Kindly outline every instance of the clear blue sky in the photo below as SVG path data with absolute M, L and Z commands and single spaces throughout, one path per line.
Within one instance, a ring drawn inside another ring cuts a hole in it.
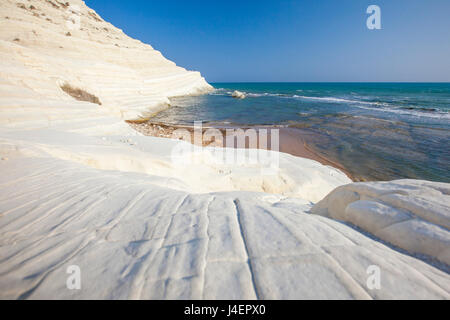
M 94 9 L 106 20 L 123 29 L 126 34 L 151 45 L 169 59 L 190 70 L 198 70 L 211 82 L 286 81 L 450 81 L 450 0 L 308 0 L 286 1 L 244 0 L 240 1 L 228 0 L 129 0 L 86 0 L 87 5 Z M 379 5 L 382 12 L 382 30 L 368 30 L 366 26 L 366 9 L 371 4 Z

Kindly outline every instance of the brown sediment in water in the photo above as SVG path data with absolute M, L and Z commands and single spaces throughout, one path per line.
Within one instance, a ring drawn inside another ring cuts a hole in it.
M 331 159 L 321 154 L 310 144 L 306 141 L 305 137 L 307 133 L 301 130 L 295 128 L 291 128 L 280 128 L 280 152 L 291 154 L 291 155 L 306 158 L 317 161 L 324 165 L 331 166 L 343 172 L 353 181 L 357 181 L 361 180 L 355 177 L 341 164 L 337 161 Z M 312 132 L 307 134 L 313 134 Z
M 353 181 L 358 181 L 361 179 L 356 179 L 343 165 L 322 155 L 311 145 L 306 142 L 305 135 L 310 134 L 296 128 L 268 126 L 255 126 L 251 127 L 239 128 L 245 130 L 252 128 L 257 131 L 261 129 L 267 129 L 267 134 L 268 146 L 264 147 L 260 146 L 259 138 L 256 147 L 260 149 L 270 149 L 270 129 L 279 129 L 279 151 L 291 155 L 314 160 L 322 164 L 336 168 L 343 172 Z M 157 122 L 153 122 L 146 120 L 128 120 L 127 123 L 134 129 L 144 135 L 165 138 L 177 138 L 174 134 L 175 130 L 183 129 L 190 133 L 190 141 L 196 143 L 194 136 L 194 127 L 187 125 L 174 125 Z M 205 147 L 225 147 L 225 139 L 217 140 L 213 139 L 202 139 L 201 144 Z M 222 137 L 227 137 L 227 129 L 239 129 L 236 127 L 230 126 L 226 127 L 220 126 L 202 126 L 202 136 L 208 129 L 215 129 L 220 131 Z M 246 148 L 250 147 L 246 139 Z M 235 143 L 232 147 L 238 147 Z

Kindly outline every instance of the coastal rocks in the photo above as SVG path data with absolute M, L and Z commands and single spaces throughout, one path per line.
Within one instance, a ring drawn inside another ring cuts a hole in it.
M 164 174 L 152 175 L 114 170 L 99 170 L 70 161 L 46 157 L 22 157 L 13 162 L 0 162 L 2 192 L 0 196 L 0 210 L 3 215 L 0 221 L 0 299 L 288 299 L 450 299 L 450 278 L 446 273 L 417 259 L 398 252 L 337 221 L 307 213 L 312 206 L 310 202 L 249 192 L 193 193 L 173 188 L 181 182 Z M 67 268 L 74 265 L 80 267 L 82 290 L 67 290 Z M 378 265 L 382 271 L 380 289 L 368 290 L 368 267 Z M 155 143 L 166 143 L 160 139 L 145 137 L 148 147 L 155 149 Z M 84 139 L 81 149 L 86 150 L 90 139 Z M 67 136 L 60 143 L 76 143 Z M 105 162 L 111 161 L 112 155 L 109 151 L 105 157 Z M 115 145 L 114 149 L 131 150 Z
M 64 27 L 68 13 L 59 1 L 26 1 L 49 18 L 38 18 L 9 0 L 0 1 L 0 11 L 9 17 L 0 29 L 0 155 L 0 186 L 0 299 L 335 299 L 450 299 L 450 279 L 447 273 L 418 259 L 398 252 L 337 221 L 309 213 L 313 204 L 337 187 L 351 182 L 344 173 L 315 161 L 279 153 L 279 171 L 262 177 L 258 164 L 218 165 L 212 157 L 213 148 L 205 148 L 191 154 L 196 161 L 173 164 L 173 147 L 184 142 L 140 135 L 122 120 L 164 107 L 172 96 L 201 93 L 211 89 L 199 73 L 187 71 L 175 65 L 149 46 L 128 37 L 120 30 L 105 22 L 79 0 L 71 0 L 70 4 L 79 4 L 82 29 L 70 31 L 72 36 L 67 38 Z M 384 189 L 371 198 L 361 199 L 365 185 L 338 189 L 329 196 L 332 201 L 323 203 L 323 210 L 346 211 L 355 216 L 365 210 L 369 227 L 394 228 L 413 215 L 422 214 L 423 198 L 419 192 L 413 199 L 399 197 L 414 189 L 409 185 L 386 201 Z M 445 237 L 448 187 L 433 185 L 427 193 L 428 214 L 420 217 L 434 228 L 428 238 Z M 381 290 L 367 290 L 367 268 L 376 264 L 383 270 Z M 81 269 L 82 290 L 67 290 L 67 268 L 74 265 Z M 419 234 L 423 224 L 412 221 L 408 228 L 390 231 L 386 236 L 399 234 L 409 240 L 409 230 Z M 71 96 L 59 88 L 65 83 L 85 91 Z M 145 128 L 169 136 L 170 128 L 150 125 Z M 438 243 L 436 255 L 441 254 L 442 246 Z M 367 219 L 359 219 L 361 226 Z M 41 38 L 37 40 L 34 29 Z
M 238 99 L 244 99 L 246 98 L 246 94 L 240 91 L 236 91 L 238 90 L 234 91 L 232 94 L 232 97 Z
M 385 182 L 355 183 L 339 187 L 312 208 L 312 213 L 347 222 L 352 224 L 391 244 L 407 251 L 412 254 L 419 254 L 426 255 L 450 266 L 450 184 L 415 180 L 397 180 L 399 181 Z
M 170 104 L 169 98 L 182 95 L 195 95 L 209 92 L 213 89 L 198 72 L 187 70 L 166 59 L 161 53 L 150 46 L 127 36 L 124 32 L 102 19 L 81 0 L 72 0 L 69 5 L 52 5 L 52 1 L 31 0 L 18 6 L 15 0 L 0 1 L 0 10 L 8 19 L 0 18 L 0 55 L 9 59 L 1 59 L 0 65 L 1 71 L 0 92 L 3 86 L 8 85 L 7 91 L 11 91 L 11 85 L 18 91 L 31 87 L 36 94 L 35 100 L 44 98 L 66 99 L 61 89 L 65 83 L 89 93 L 88 97 L 94 103 L 101 104 L 106 111 L 125 120 L 136 119 L 158 111 Z M 1 104 L 1 112 L 9 113 L 7 120 L 10 124 L 21 117 L 21 112 L 7 100 L 5 105 Z M 76 99 L 85 94 L 80 91 L 71 90 L 74 95 L 68 99 Z M 56 118 L 47 119 L 43 113 L 40 118 L 48 124 Z M 66 110 L 62 108 L 58 111 L 67 116 Z M 4 99 L 10 95 L 1 95 Z

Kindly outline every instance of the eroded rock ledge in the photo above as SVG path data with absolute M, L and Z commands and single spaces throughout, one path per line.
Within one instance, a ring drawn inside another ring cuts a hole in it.
M 390 182 L 355 183 L 339 187 L 312 208 L 312 212 L 324 216 L 339 220 L 345 221 L 357 226 L 379 238 L 403 249 L 413 254 L 425 254 L 450 266 L 450 184 L 415 180 L 399 180 Z

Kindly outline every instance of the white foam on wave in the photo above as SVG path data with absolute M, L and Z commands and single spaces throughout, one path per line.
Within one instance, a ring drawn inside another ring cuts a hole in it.
M 362 109 L 364 109 L 374 111 L 388 112 L 403 115 L 405 115 L 417 117 L 424 117 L 438 119 L 450 119 L 450 113 L 446 112 L 434 112 L 430 113 L 422 111 L 416 110 L 404 110 L 396 108 L 373 108 L 362 106 L 357 105 L 356 107 Z
M 349 103 L 358 108 L 367 110 L 376 111 L 389 112 L 404 115 L 419 117 L 425 117 L 439 119 L 450 119 L 450 113 L 443 111 L 429 112 L 418 110 L 409 110 L 401 109 L 388 103 L 379 102 L 375 102 L 356 100 L 352 100 L 340 98 L 330 97 L 319 97 L 301 96 L 295 95 L 292 97 L 297 98 L 329 102 L 342 103 Z M 375 108 L 368 106 L 378 106 Z
M 425 117 L 437 119 L 450 119 L 450 112 L 440 111 L 427 112 L 418 109 L 414 110 L 406 110 L 386 102 L 381 102 L 357 100 L 333 97 L 321 97 L 297 95 L 290 95 L 278 93 L 268 93 L 270 92 L 259 93 L 243 92 L 248 97 L 256 98 L 261 97 L 278 97 L 283 98 L 312 100 L 333 103 L 350 104 L 355 107 L 367 110 L 383 112 L 387 112 L 418 117 Z M 220 88 L 211 93 L 213 95 L 230 95 L 233 93 L 222 88 Z M 371 106 L 377 106 L 375 107 L 369 107 Z
M 224 95 L 226 92 L 227 91 L 223 88 L 214 88 L 214 90 L 210 92 L 209 91 L 209 95 Z
M 272 93 L 266 92 L 260 93 L 250 92 L 240 91 L 242 92 L 248 97 L 255 97 L 253 98 L 269 96 L 270 97 L 291 97 L 289 96 L 284 94 L 278 93 Z M 223 88 L 218 88 L 208 94 L 211 95 L 220 95 L 225 96 L 234 94 L 232 93 L 234 92 Z
M 283 94 L 275 93 L 271 93 L 265 92 L 263 93 L 244 93 L 249 97 L 263 97 L 267 96 L 272 97 L 277 97 L 284 96 Z
M 331 97 L 316 97 L 308 96 L 294 95 L 293 98 L 297 98 L 311 100 L 315 100 L 329 102 L 346 103 L 359 104 L 374 105 L 383 106 L 387 106 L 390 104 L 379 102 L 374 102 L 357 100 L 353 100 L 341 98 Z

